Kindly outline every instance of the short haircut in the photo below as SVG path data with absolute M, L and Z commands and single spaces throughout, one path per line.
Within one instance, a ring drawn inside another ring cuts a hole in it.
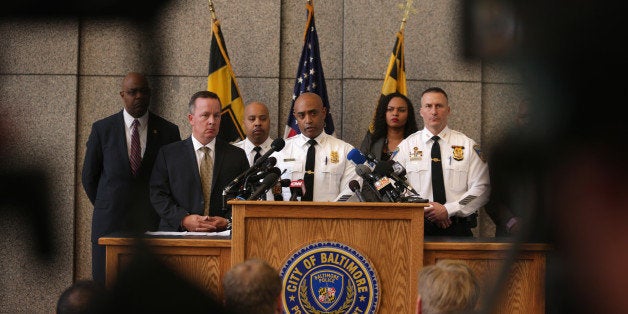
M 446 99 L 448 99 L 448 95 L 447 94 L 442 88 L 438 87 L 429 87 L 421 93 L 421 96 L 425 95 L 427 93 L 440 93 L 444 95 Z
M 421 309 L 423 314 L 439 314 L 443 313 L 452 314 L 473 312 L 477 304 L 479 298 L 480 292 L 479 284 L 477 278 L 467 264 L 461 261 L 451 260 L 440 260 L 435 264 L 424 267 L 419 274 L 418 292 L 421 297 Z
M 216 93 L 209 91 L 198 91 L 191 96 L 188 106 L 189 106 L 189 112 L 194 115 L 195 107 L 195 103 L 196 99 L 201 98 L 217 99 L 220 104 L 220 99 L 218 95 Z
M 109 291 L 101 283 L 91 280 L 79 280 L 65 290 L 58 299 L 56 311 L 57 314 L 88 314 L 109 313 L 111 308 L 111 299 Z
M 266 262 L 260 259 L 250 259 L 232 267 L 225 275 L 222 282 L 224 294 L 225 308 L 229 313 L 238 314 L 254 313 L 261 314 L 274 314 L 277 304 L 277 300 L 281 293 L 281 279 L 277 271 Z

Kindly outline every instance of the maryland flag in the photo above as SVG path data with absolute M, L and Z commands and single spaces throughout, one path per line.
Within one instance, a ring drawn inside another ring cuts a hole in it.
M 327 114 L 325 118 L 325 132 L 335 137 L 335 131 L 328 98 L 319 48 L 317 32 L 315 27 L 314 6 L 309 2 L 305 5 L 308 12 L 308 17 L 305 30 L 304 42 L 296 76 L 292 98 L 290 111 L 284 133 L 284 138 L 288 138 L 300 133 L 296 120 L 293 114 L 295 99 L 304 92 L 312 92 L 318 94 L 321 98 L 324 106 L 327 110 Z
M 398 92 L 404 95 L 407 95 L 407 90 L 405 70 L 404 47 L 404 39 L 403 28 L 396 34 L 396 41 L 392 51 L 392 54 L 390 58 L 381 92 L 382 95 L 386 95 L 394 92 Z M 369 132 L 374 133 L 374 126 L 375 112 L 377 108 L 376 105 L 369 128 Z
M 232 142 L 244 139 L 245 135 L 242 125 L 244 107 L 243 102 L 229 58 L 227 50 L 220 27 L 219 21 L 215 18 L 212 24 L 212 38 L 210 48 L 209 69 L 207 90 L 216 93 L 219 97 L 222 105 L 221 116 L 221 122 L 218 137 L 229 142 Z

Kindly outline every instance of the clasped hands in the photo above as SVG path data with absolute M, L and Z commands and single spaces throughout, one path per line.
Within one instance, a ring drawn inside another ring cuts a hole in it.
M 228 223 L 227 219 L 219 216 L 203 216 L 195 214 L 191 214 L 184 217 L 182 223 L 184 229 L 190 232 L 217 232 L 226 230 Z
M 449 227 L 452 223 L 446 208 L 442 204 L 435 202 L 429 202 L 430 206 L 424 208 L 424 214 L 425 218 L 439 227 L 444 229 Z

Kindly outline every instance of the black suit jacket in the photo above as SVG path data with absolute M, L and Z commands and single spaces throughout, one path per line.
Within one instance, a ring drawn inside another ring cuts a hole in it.
M 123 112 L 121 111 L 94 123 L 88 140 L 82 174 L 82 184 L 87 195 L 94 206 L 92 221 L 92 242 L 97 243 L 99 237 L 113 232 L 126 231 L 136 231 L 140 232 L 157 229 L 159 218 L 150 204 L 149 189 L 149 180 L 156 157 L 161 146 L 181 140 L 178 126 L 150 112 L 148 118 L 146 148 L 138 175 L 134 177 L 131 173 L 124 123 Z
M 161 218 L 159 230 L 166 231 L 182 231 L 181 224 L 184 217 L 189 214 L 203 215 L 204 202 L 198 165 L 191 136 L 184 140 L 164 146 L 159 152 L 150 181 L 150 189 L 151 201 L 155 209 Z M 244 151 L 220 139 L 216 138 L 210 205 L 210 215 L 231 218 L 231 209 L 223 210 L 223 202 L 222 191 L 232 180 L 249 168 L 249 164 Z

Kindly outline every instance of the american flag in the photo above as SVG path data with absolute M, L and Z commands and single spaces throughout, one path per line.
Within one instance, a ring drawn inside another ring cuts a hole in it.
M 305 31 L 304 43 L 296 77 L 293 95 L 292 96 L 291 106 L 284 134 L 284 138 L 288 138 L 300 133 L 296 120 L 293 114 L 294 102 L 301 93 L 308 92 L 312 92 L 317 94 L 322 98 L 323 104 L 327 111 L 325 131 L 327 134 L 334 135 L 334 126 L 330 110 L 329 103 L 319 49 L 317 32 L 316 31 L 314 16 L 314 9 L 312 3 L 307 3 L 306 6 L 308 13 L 308 18 Z

